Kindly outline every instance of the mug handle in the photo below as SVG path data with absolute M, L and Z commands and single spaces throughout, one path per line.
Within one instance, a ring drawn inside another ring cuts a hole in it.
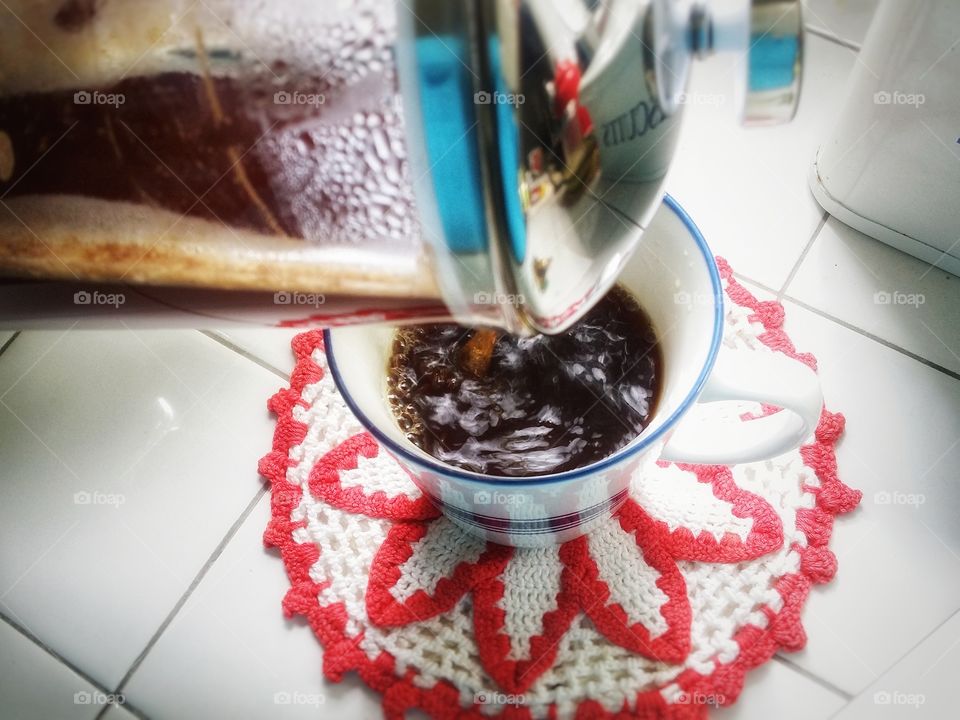
M 697 403 L 681 421 L 664 448 L 660 459 L 675 462 L 730 465 L 765 460 L 797 448 L 809 438 L 818 425 L 823 405 L 822 392 L 817 374 L 808 367 L 780 353 L 764 353 L 723 348 Z M 721 401 L 754 401 L 782 408 L 781 412 L 745 422 L 738 416 L 716 417 L 697 412 L 699 405 Z

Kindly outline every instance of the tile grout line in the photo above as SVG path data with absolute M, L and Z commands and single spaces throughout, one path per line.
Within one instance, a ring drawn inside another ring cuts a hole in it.
M 0 355 L 1 357 L 12 344 L 20 335 L 22 331 L 16 331 L 0 348 Z
M 114 694 L 120 694 L 152 649 L 183 607 L 230 542 L 267 492 L 267 487 L 261 487 L 254 497 L 229 529 L 198 572 L 186 590 L 163 621 L 141 652 L 133 662 L 116 687 Z M 106 707 L 97 715 L 97 720 L 103 717 L 108 708 Z
M 140 720 L 150 720 L 149 716 L 134 705 L 130 705 L 124 696 L 124 700 L 122 704 L 112 703 L 107 704 L 95 717 L 95 719 L 104 717 L 111 707 L 115 706 L 124 710 Z
M 282 371 L 271 364 L 254 355 L 226 338 L 221 336 L 214 331 L 204 330 L 199 330 L 198 332 L 217 343 L 249 360 L 264 369 L 276 375 L 285 381 L 289 381 L 289 374 Z
M 778 294 L 776 290 L 768 286 L 742 274 L 734 270 L 733 275 L 737 280 L 745 281 L 765 291 L 774 296 Z
M 812 235 L 803 249 L 797 261 L 794 265 L 778 293 L 776 293 L 778 302 L 782 300 L 785 295 L 787 290 L 797 275 L 803 263 L 816 241 L 818 239 L 830 217 L 828 212 L 824 211 L 822 216 Z
M 906 356 L 932 369 L 940 372 L 960 382 L 960 373 L 954 371 L 904 348 L 851 324 L 824 311 L 809 305 L 789 295 L 784 295 L 783 300 L 789 302 L 858 334 Z
M 860 52 L 862 48 L 861 44 L 845 39 L 827 29 L 805 23 L 804 28 L 806 32 L 856 52 Z
M 848 703 L 853 700 L 856 696 L 846 691 L 802 667 L 798 665 L 790 659 L 779 653 L 772 658 L 775 660 L 832 693 L 844 699 Z
M 111 695 L 110 691 L 101 683 L 88 674 L 72 662 L 58 653 L 0 608 L 0 620 L 8 625 L 35 646 L 90 685 L 96 690 L 104 695 Z M 145 717 L 142 712 L 135 708 L 125 707 L 139 717 Z M 111 706 L 107 703 L 100 712 L 104 712 Z

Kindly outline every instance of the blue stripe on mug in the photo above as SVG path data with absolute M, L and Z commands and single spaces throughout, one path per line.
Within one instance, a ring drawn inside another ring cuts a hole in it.
M 623 490 L 610 498 L 586 509 L 576 512 L 544 519 L 528 520 L 494 517 L 477 514 L 443 502 L 435 497 L 430 498 L 448 516 L 464 523 L 492 532 L 510 534 L 550 534 L 577 527 L 594 519 L 622 503 L 626 498 L 628 490 Z

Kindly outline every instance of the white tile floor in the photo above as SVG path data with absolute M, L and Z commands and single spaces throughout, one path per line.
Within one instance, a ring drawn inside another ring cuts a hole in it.
M 0 333 L 0 718 L 152 718 L 380 717 L 377 699 L 355 680 L 329 687 L 321 678 L 322 651 L 305 625 L 284 621 L 279 605 L 286 583 L 280 561 L 260 545 L 268 508 L 255 463 L 268 448 L 273 427 L 264 403 L 292 368 L 288 331 L 116 333 Z M 960 668 L 960 416 L 960 282 L 826 218 L 806 189 L 806 169 L 829 124 L 876 1 L 872 0 L 809 0 L 809 63 L 802 110 L 793 126 L 747 132 L 735 127 L 730 101 L 706 102 L 710 94 L 729 89 L 729 67 L 722 59 L 697 69 L 693 89 L 705 102 L 690 108 L 670 190 L 700 223 L 709 241 L 753 287 L 780 295 L 787 308 L 787 329 L 800 347 L 818 355 L 827 403 L 847 414 L 849 430 L 838 451 L 842 478 L 864 491 L 863 508 L 838 523 L 834 543 L 841 567 L 834 584 L 814 590 L 805 615 L 809 646 L 750 675 L 741 702 L 714 715 L 741 720 L 776 718 L 943 718 L 957 715 L 953 682 Z M 920 307 L 876 305 L 875 292 L 919 292 L 926 300 Z M 277 692 L 299 693 L 300 705 L 275 705 Z M 124 695 L 123 708 L 105 703 L 111 692 Z

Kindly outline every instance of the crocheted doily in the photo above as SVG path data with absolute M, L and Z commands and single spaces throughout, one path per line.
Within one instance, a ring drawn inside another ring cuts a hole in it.
M 280 550 L 291 584 L 282 604 L 287 616 L 304 615 L 324 647 L 323 671 L 334 682 L 352 670 L 382 695 L 385 716 L 398 719 L 415 707 L 436 718 L 705 718 L 710 707 L 732 703 L 738 697 L 747 671 L 769 660 L 780 649 L 794 652 L 806 644 L 800 610 L 812 585 L 831 580 L 837 563 L 828 545 L 835 515 L 852 510 L 862 497 L 838 480 L 834 448 L 843 428 L 843 416 L 825 411 L 812 443 L 772 461 L 732 467 L 653 463 L 635 478 L 628 501 L 597 531 L 563 545 L 544 549 L 514 549 L 485 543 L 461 531 L 429 504 L 400 466 L 367 434 L 345 406 L 325 368 L 322 334 L 311 330 L 292 341 L 298 362 L 289 387 L 268 402 L 278 419 L 272 450 L 259 466 L 272 485 L 272 516 L 263 541 Z M 777 302 L 760 302 L 735 281 L 727 263 L 719 260 L 728 301 L 724 344 L 784 354 L 816 368 L 813 356 L 797 353 L 782 329 L 783 309 Z

